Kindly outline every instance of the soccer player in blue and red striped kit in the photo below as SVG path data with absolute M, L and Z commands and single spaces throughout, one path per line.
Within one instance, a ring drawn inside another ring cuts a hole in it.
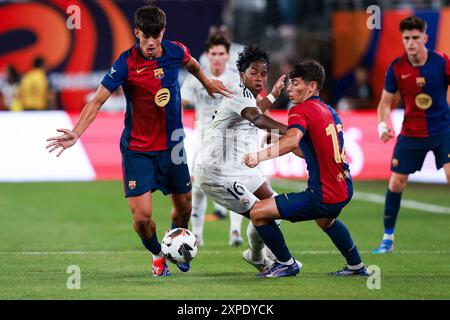
M 329 274 L 336 276 L 368 276 L 369 272 L 362 261 L 357 248 L 346 226 L 337 218 L 342 210 L 351 200 L 353 193 L 352 181 L 348 165 L 345 158 L 343 131 L 342 123 L 337 113 L 318 96 L 325 78 L 324 67 L 314 60 L 306 60 L 294 66 L 289 75 L 290 81 L 287 91 L 290 99 L 295 105 L 289 110 L 288 121 L 288 129 L 285 136 L 272 146 L 253 154 L 247 154 L 243 160 L 247 166 L 254 167 L 263 161 L 277 157 L 291 152 L 305 159 L 309 173 L 308 186 L 304 192 L 281 194 L 273 198 L 265 199 L 255 203 L 250 212 L 250 217 L 259 235 L 277 258 L 276 262 L 258 276 L 265 277 L 275 277 L 294 276 L 300 272 L 302 264 L 293 258 L 286 244 L 282 233 L 275 220 L 282 219 L 294 222 L 313 220 L 327 234 L 346 260 L 347 264 L 343 269 Z
M 118 87 L 122 86 L 127 102 L 125 117 L 125 125 L 120 142 L 122 159 L 124 190 L 134 222 L 133 227 L 141 239 L 143 244 L 153 255 L 153 276 L 169 276 L 170 272 L 156 235 L 156 225 L 152 217 L 152 192 L 159 190 L 171 198 L 173 206 L 171 214 L 172 228 L 179 227 L 187 228 L 191 212 L 191 182 L 182 141 L 184 136 L 181 115 L 181 99 L 178 78 L 179 68 L 183 66 L 200 81 L 210 95 L 217 93 L 229 96 L 229 91 L 220 81 L 208 79 L 195 59 L 191 57 L 189 49 L 181 43 L 163 39 L 166 25 L 166 14 L 156 6 L 144 6 L 135 12 L 135 33 L 138 43 L 122 53 L 102 81 L 94 98 L 86 104 L 73 130 L 57 129 L 62 135 L 46 139 L 51 142 L 47 146 L 50 152 L 60 148 L 58 156 L 66 149 L 74 145 L 83 133 L 95 119 L 104 103 Z M 176 265 L 185 273 L 190 267 L 189 263 Z
M 416 16 L 411 16 L 401 21 L 399 26 L 402 36 L 405 54 L 393 61 L 386 72 L 384 89 L 378 107 L 378 132 L 380 138 L 384 143 L 394 137 L 392 130 L 388 127 L 387 122 L 394 95 L 399 92 L 405 108 L 405 114 L 401 132 L 397 139 L 391 163 L 391 175 L 385 201 L 384 218 L 384 233 L 382 241 L 377 248 L 373 250 L 374 255 L 392 252 L 394 247 L 394 231 L 397 218 L 400 208 L 402 193 L 406 186 L 409 175 L 421 169 L 426 155 L 429 151 L 433 151 L 437 169 L 443 167 L 450 184 L 450 111 L 447 100 L 447 92 L 450 81 L 450 60 L 446 55 L 426 48 L 428 37 L 426 33 L 427 25 L 426 21 Z

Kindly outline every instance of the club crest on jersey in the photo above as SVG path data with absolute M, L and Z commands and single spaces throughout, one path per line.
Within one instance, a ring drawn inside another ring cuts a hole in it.
M 416 85 L 421 88 L 425 86 L 426 82 L 425 77 L 417 77 L 416 80 Z
M 430 95 L 423 93 L 419 93 L 415 98 L 415 103 L 418 108 L 422 110 L 426 110 L 430 108 L 432 104 L 432 98 Z
M 159 80 L 160 79 L 164 78 L 165 74 L 164 75 L 164 70 L 163 68 L 159 68 L 154 70 L 154 77 Z
M 171 95 L 169 89 L 165 88 L 162 88 L 156 93 L 155 98 L 155 103 L 160 107 L 165 107 L 168 103 L 170 100 Z
M 129 181 L 128 186 L 128 187 L 130 190 L 134 190 L 136 187 L 136 181 Z

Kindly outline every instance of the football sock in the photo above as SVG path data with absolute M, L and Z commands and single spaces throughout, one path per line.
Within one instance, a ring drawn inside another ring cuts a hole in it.
M 286 262 L 278 261 L 280 264 L 288 266 L 289 265 L 293 264 L 295 261 L 292 257 L 287 261 Z
M 384 218 L 384 231 L 385 235 L 393 235 L 395 227 L 396 221 L 400 208 L 402 193 L 397 193 L 393 192 L 388 189 L 386 193 L 385 203 Z M 393 240 L 392 238 L 388 240 Z
M 252 254 L 252 260 L 254 261 L 258 261 L 262 259 L 263 258 L 262 253 L 262 251 L 264 247 L 264 243 L 254 226 L 252 222 L 250 221 L 247 228 L 247 235 L 249 246 L 251 250 Z
M 230 221 L 230 235 L 233 231 L 237 231 L 240 235 L 241 233 L 241 227 L 243 216 L 234 212 L 230 211 L 229 213 Z
M 219 211 L 221 214 L 225 216 L 227 213 L 227 209 L 222 206 L 221 205 L 216 203 L 217 202 L 213 202 L 214 209 L 215 211 Z
M 207 206 L 207 198 L 203 191 L 199 187 L 194 184 L 192 192 L 192 211 L 191 218 L 192 232 L 199 237 L 203 237 L 204 222 L 205 218 L 205 214 Z
M 361 265 L 362 261 L 356 246 L 346 226 L 339 220 L 335 220 L 334 224 L 330 227 L 323 231 L 330 237 L 332 241 L 339 250 L 346 260 L 349 266 L 356 266 Z
M 147 240 L 141 239 L 143 244 L 145 248 L 151 252 L 154 256 L 162 256 L 161 253 L 161 246 L 159 242 L 158 241 L 156 231 L 155 232 L 150 239 Z
M 172 221 L 171 228 L 171 229 L 182 228 L 188 229 L 188 225 L 184 225 L 178 226 L 173 222 Z
M 273 253 L 276 257 L 279 262 L 281 263 L 285 262 L 286 264 L 292 257 L 292 256 L 288 249 L 286 244 L 282 232 L 274 220 L 269 223 L 264 225 L 259 226 L 255 226 L 258 233 L 265 243 Z

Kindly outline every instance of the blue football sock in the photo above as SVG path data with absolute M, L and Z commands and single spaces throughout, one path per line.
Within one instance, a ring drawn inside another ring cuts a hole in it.
M 143 240 L 142 238 L 142 242 L 145 248 L 150 251 L 153 255 L 158 255 L 161 251 L 161 246 L 159 242 L 158 241 L 156 231 L 151 238 L 147 240 Z
M 398 193 L 392 192 L 388 189 L 386 193 L 385 205 L 384 216 L 384 228 L 386 234 L 393 234 L 394 232 L 396 221 L 400 208 L 401 199 L 402 193 Z
M 286 262 L 290 260 L 292 256 L 287 247 L 282 233 L 280 229 L 274 221 L 267 224 L 259 226 L 255 226 L 258 233 L 264 242 L 280 262 Z
M 177 226 L 174 222 L 172 222 L 171 227 L 171 229 L 182 228 L 188 229 L 188 225 Z
M 330 237 L 333 242 L 338 249 L 345 258 L 349 266 L 354 266 L 358 265 L 362 263 L 362 261 L 356 246 L 346 226 L 339 220 L 335 220 L 335 223 L 328 229 L 324 230 L 326 234 Z

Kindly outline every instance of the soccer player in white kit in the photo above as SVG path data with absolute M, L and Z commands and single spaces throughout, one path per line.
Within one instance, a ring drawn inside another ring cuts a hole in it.
M 271 188 L 262 172 L 257 168 L 248 168 L 240 161 L 247 152 L 255 151 L 258 147 L 258 128 L 268 130 L 278 130 L 280 134 L 285 134 L 287 127 L 264 114 L 280 94 L 284 86 L 285 75 L 278 79 L 269 95 L 257 102 L 256 98 L 262 91 L 266 81 L 270 62 L 268 53 L 256 46 L 248 46 L 240 53 L 237 65 L 240 76 L 240 81 L 231 86 L 227 84 L 234 92 L 233 97 L 223 99 L 206 131 L 202 152 L 194 174 L 197 179 L 197 183 L 208 196 L 221 205 L 248 218 L 250 210 L 258 199 L 266 199 L 277 195 Z M 264 244 L 250 221 L 247 231 L 250 249 L 244 251 L 243 256 L 246 261 L 261 270 L 269 264 L 264 249 Z
M 181 88 L 182 101 L 183 107 L 191 103 L 195 108 L 195 122 L 196 134 L 194 142 L 195 150 L 194 154 L 193 169 L 194 174 L 192 196 L 192 213 L 191 218 L 192 226 L 192 230 L 196 237 L 199 245 L 203 245 L 203 232 L 206 208 L 207 208 L 207 197 L 196 182 L 195 167 L 198 163 L 198 159 L 202 148 L 207 125 L 211 123 L 213 114 L 223 100 L 217 94 L 213 99 L 206 91 L 201 84 L 195 77 L 188 75 Z M 229 59 L 230 41 L 221 33 L 214 33 L 208 39 L 206 45 L 206 53 L 208 61 L 208 67 L 203 71 L 211 78 L 220 80 L 230 86 L 239 82 L 239 74 L 231 69 L 228 64 Z M 229 244 L 232 246 L 240 246 L 243 242 L 241 235 L 242 216 L 234 212 L 230 211 L 229 215 L 230 219 L 230 237 Z M 214 202 L 215 209 L 226 213 L 226 209 Z

